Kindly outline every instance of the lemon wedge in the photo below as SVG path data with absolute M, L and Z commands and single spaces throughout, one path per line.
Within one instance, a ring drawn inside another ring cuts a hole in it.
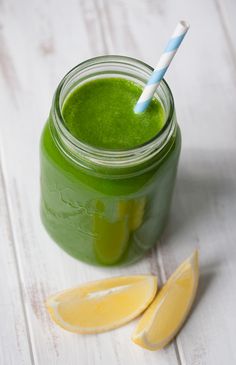
M 98 333 L 113 329 L 126 323 L 139 315 L 148 306 L 155 296 L 157 289 L 157 278 L 152 275 L 117 277 L 91 282 L 80 286 L 76 288 L 63 291 L 48 298 L 46 305 L 52 319 L 60 326 L 68 331 L 82 333 Z
M 157 295 L 153 302 L 145 312 L 139 322 L 132 336 L 132 340 L 138 345 L 149 350 L 157 350 L 162 348 L 170 342 L 180 329 L 189 312 L 196 294 L 199 276 L 198 257 L 198 251 L 196 250 L 187 260 L 182 263 L 172 275 Z

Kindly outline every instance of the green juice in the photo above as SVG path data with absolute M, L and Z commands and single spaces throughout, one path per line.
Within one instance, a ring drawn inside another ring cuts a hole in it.
M 152 139 L 160 131 L 164 124 L 164 111 L 159 101 L 155 98 L 145 113 L 135 114 L 133 108 L 141 93 L 141 88 L 134 83 L 124 79 L 118 78 L 104 78 L 88 82 L 74 91 L 67 99 L 63 108 L 63 115 L 65 123 L 69 131 L 77 138 L 81 141 L 95 147 L 106 149 L 130 149 L 142 144 Z
M 124 166 L 116 165 L 120 155 L 109 166 L 98 163 L 94 159 L 84 161 L 83 152 L 74 158 L 71 152 L 59 147 L 55 140 L 53 124 L 53 112 L 51 114 L 41 137 L 41 214 L 44 225 L 51 236 L 63 249 L 76 258 L 97 265 L 112 265 L 132 263 L 144 255 L 159 239 L 164 227 L 168 213 L 175 179 L 180 148 L 180 133 L 177 125 L 169 139 L 160 151 L 151 157 L 140 162 Z M 81 142 L 100 151 L 128 151 L 150 143 L 162 130 L 166 122 L 166 116 L 163 106 L 155 97 L 145 113 L 135 114 L 133 109 L 142 91 L 139 85 L 123 78 L 115 77 L 106 77 L 86 82 L 72 90 L 65 99 L 61 108 L 62 122 L 68 133 Z

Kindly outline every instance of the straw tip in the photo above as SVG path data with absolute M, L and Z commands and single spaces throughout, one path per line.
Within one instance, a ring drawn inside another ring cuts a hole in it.
M 187 31 L 190 27 L 190 25 L 187 21 L 183 20 L 180 20 L 179 23 L 180 26 Z
M 143 108 L 137 103 L 135 107 L 134 108 L 134 112 L 135 114 L 139 114 L 143 112 Z
M 145 111 L 149 105 L 151 100 L 153 99 L 151 98 L 146 99 L 148 100 L 142 101 L 137 101 L 139 102 L 135 105 L 134 109 L 134 113 L 137 114 L 141 113 Z

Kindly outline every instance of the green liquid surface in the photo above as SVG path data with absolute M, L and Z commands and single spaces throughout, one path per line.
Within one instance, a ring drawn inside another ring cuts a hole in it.
M 142 92 L 141 87 L 130 81 L 120 78 L 103 78 L 88 82 L 77 88 L 73 92 L 66 100 L 63 107 L 63 116 L 66 126 L 72 135 L 81 141 L 95 147 L 106 149 L 128 149 L 136 147 L 143 144 L 153 138 L 162 128 L 164 124 L 164 112 L 160 103 L 157 99 L 153 99 L 145 113 L 135 114 L 133 110 Z

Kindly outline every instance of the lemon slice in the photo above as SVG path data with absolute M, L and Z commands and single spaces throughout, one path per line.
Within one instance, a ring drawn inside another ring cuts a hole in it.
M 137 316 L 148 306 L 155 296 L 157 289 L 157 278 L 153 276 L 146 276 L 134 276 L 118 277 L 101 280 L 85 284 L 73 289 L 63 291 L 48 298 L 46 305 L 52 319 L 60 326 L 68 331 L 82 333 L 96 333 L 106 331 L 123 325 Z
M 199 273 L 198 262 L 198 251 L 196 250 L 188 259 L 181 264 L 163 287 L 147 310 L 145 312 L 139 322 L 132 336 L 132 340 L 138 345 L 149 350 L 157 350 L 162 348 L 171 341 L 181 327 L 189 312 L 195 296 L 198 284 Z

